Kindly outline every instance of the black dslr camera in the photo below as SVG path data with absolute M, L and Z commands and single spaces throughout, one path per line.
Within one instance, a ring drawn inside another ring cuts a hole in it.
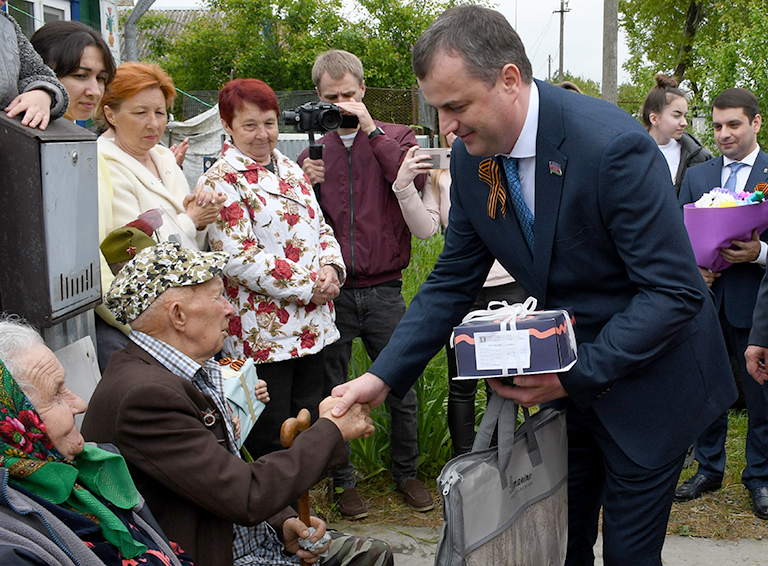
M 340 109 L 333 104 L 326 102 L 310 102 L 291 110 L 286 110 L 281 113 L 282 124 L 295 126 L 296 130 L 302 132 L 328 132 L 338 130 L 342 124 L 342 115 Z

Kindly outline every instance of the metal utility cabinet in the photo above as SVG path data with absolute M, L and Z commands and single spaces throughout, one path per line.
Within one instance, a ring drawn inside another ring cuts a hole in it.
M 54 121 L 43 131 L 22 126 L 19 119 L 9 119 L 0 112 L 0 310 L 19 314 L 42 329 L 47 341 L 55 327 L 83 313 L 99 304 L 101 297 L 99 263 L 98 188 L 96 135 L 64 119 Z M 56 347 L 74 341 L 82 336 L 59 337 L 51 346 Z

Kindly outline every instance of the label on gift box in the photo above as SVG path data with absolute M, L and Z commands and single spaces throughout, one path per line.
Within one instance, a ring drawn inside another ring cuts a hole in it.
M 455 329 L 451 340 L 454 347 L 458 374 L 454 379 L 475 379 L 568 371 L 577 361 L 577 350 L 572 317 L 568 309 L 537 311 L 535 298 L 529 297 L 524 303 L 512 305 L 502 302 L 491 302 L 488 309 L 470 312 Z
M 475 361 L 477 370 L 492 370 L 496 369 L 505 370 L 512 368 L 529 368 L 531 351 L 529 334 L 527 330 L 515 330 L 513 331 L 483 332 L 475 333 Z

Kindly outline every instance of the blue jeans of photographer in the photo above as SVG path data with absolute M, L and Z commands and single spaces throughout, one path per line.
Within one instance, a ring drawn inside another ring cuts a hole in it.
M 336 323 L 341 335 L 338 341 L 324 348 L 325 382 L 325 395 L 329 394 L 333 387 L 347 381 L 353 339 L 360 337 L 371 360 L 375 360 L 386 345 L 406 310 L 401 281 L 396 280 L 369 287 L 352 289 L 343 288 L 334 302 L 336 314 Z M 391 393 L 387 396 L 386 403 L 390 412 L 390 455 L 393 480 L 399 485 L 416 477 L 418 453 L 418 401 L 414 390 L 410 389 L 402 400 Z M 332 475 L 334 488 L 347 489 L 356 485 L 351 464 L 335 471 Z

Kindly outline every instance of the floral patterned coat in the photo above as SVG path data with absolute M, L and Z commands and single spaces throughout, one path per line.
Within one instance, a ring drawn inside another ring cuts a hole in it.
M 269 363 L 316 353 L 339 338 L 332 301 L 321 307 L 311 302 L 318 271 L 327 264 L 336 267 L 341 282 L 347 277 L 341 251 L 331 228 L 325 221 L 309 181 L 296 163 L 274 149 L 273 161 L 277 175 L 257 164 L 232 145 L 225 144 L 222 157 L 207 171 L 202 180 L 209 189 L 226 193 L 227 200 L 216 222 L 209 225 L 208 236 L 213 250 L 230 252 L 232 256 L 224 272 L 226 293 L 237 312 L 229 324 L 229 335 L 224 344 L 224 354 L 234 357 L 249 356 L 257 363 Z

